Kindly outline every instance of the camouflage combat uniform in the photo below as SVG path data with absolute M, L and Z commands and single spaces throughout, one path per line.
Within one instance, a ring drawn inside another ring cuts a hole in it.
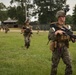
M 61 57 L 63 61 L 66 66 L 65 73 L 65 75 L 72 75 L 72 68 L 70 56 L 68 51 L 69 43 L 69 39 L 71 38 L 68 39 L 67 37 L 65 41 L 65 38 L 63 42 L 63 39 L 61 42 L 59 38 L 59 40 L 56 44 L 56 47 L 54 43 L 51 47 L 53 47 L 52 50 L 53 48 L 52 55 L 52 63 L 51 74 L 49 75 L 57 75 L 57 68 Z M 49 34 L 51 34 L 51 44 L 52 42 L 55 43 L 56 38 L 57 38 L 54 32 L 55 32 L 55 29 L 54 28 L 50 28 Z M 66 44 L 67 42 L 68 44 L 68 45 Z M 69 29 L 69 28 L 68 27 L 68 29 Z M 64 35 L 63 34 L 63 36 L 64 36 Z M 68 35 L 67 34 L 67 36 L 68 36 Z M 61 38 L 61 37 L 60 36 L 60 38 Z
M 24 38 L 25 46 L 27 49 L 30 45 L 30 37 L 32 33 L 30 24 L 29 26 L 24 26 L 22 29 L 24 30 L 23 34 Z M 27 45 L 28 42 L 28 47 Z
M 6 34 L 9 30 L 9 29 L 8 25 L 5 25 L 5 26 L 4 30 L 5 28 L 5 32 Z
M 38 34 L 40 29 L 39 25 L 37 25 L 36 30 L 37 30 L 37 34 Z

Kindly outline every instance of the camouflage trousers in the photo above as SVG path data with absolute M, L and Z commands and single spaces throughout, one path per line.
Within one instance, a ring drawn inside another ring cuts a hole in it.
M 72 68 L 71 61 L 67 47 L 61 47 L 63 48 L 58 49 L 60 48 L 56 49 L 55 48 L 52 54 L 52 63 L 51 74 L 49 75 L 57 75 L 57 68 L 61 57 L 63 61 L 66 66 L 65 71 L 65 75 L 72 75 Z
M 24 36 L 24 42 L 25 44 L 23 45 L 27 48 L 29 48 L 30 44 L 30 37 L 28 36 Z

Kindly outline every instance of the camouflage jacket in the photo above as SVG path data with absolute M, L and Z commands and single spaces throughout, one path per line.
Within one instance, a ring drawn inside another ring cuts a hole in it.
M 23 35 L 27 36 L 30 32 L 30 36 L 32 33 L 32 28 L 29 24 L 29 26 L 23 26 L 22 31 L 23 29 Z
M 55 33 L 56 29 L 54 27 L 50 27 L 48 36 L 49 36 L 52 41 L 56 40 L 56 36 Z M 71 31 L 72 31 L 71 26 L 69 25 L 64 25 L 65 27 Z M 58 23 L 51 23 L 51 25 L 54 24 L 58 25 L 56 24 Z M 67 34 L 67 36 L 68 36 L 68 35 Z
M 48 39 L 49 39 L 54 42 L 56 41 L 61 44 L 64 44 L 62 43 L 67 44 L 67 48 L 68 47 L 70 39 L 70 36 L 68 35 L 62 34 L 64 35 L 55 35 L 55 33 L 56 29 L 54 27 L 50 27 L 49 34 L 48 35 Z M 64 25 L 67 29 L 71 30 L 71 26 L 69 25 Z M 51 25 L 54 24 L 53 22 Z M 56 25 L 58 24 L 56 23 L 55 23 Z

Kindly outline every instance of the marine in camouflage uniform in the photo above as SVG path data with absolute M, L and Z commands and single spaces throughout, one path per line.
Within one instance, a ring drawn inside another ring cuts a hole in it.
M 5 25 L 4 29 L 6 34 L 7 32 L 8 34 L 9 29 L 8 25 Z
M 37 34 L 38 34 L 40 29 L 39 25 L 36 26 Z
M 51 26 L 49 33 L 50 34 L 51 34 L 50 38 L 51 36 L 51 42 L 50 46 L 52 51 L 52 61 L 51 74 L 49 75 L 57 75 L 57 68 L 61 57 L 63 61 L 66 66 L 65 73 L 65 75 L 72 75 L 72 69 L 71 60 L 68 49 L 69 48 L 69 44 L 70 38 L 68 35 L 62 34 L 65 32 L 61 30 L 57 30 L 56 32 L 56 29 L 52 27 Z M 62 11 L 58 11 L 57 14 L 58 21 L 59 22 L 53 23 L 50 25 L 54 24 L 58 26 L 63 29 L 63 24 L 65 27 L 64 22 L 65 24 L 65 16 L 64 11 L 60 10 Z M 66 26 L 67 27 L 66 28 L 70 29 L 70 28 Z
M 25 23 L 25 24 L 22 28 L 21 33 L 23 33 L 24 39 L 24 44 L 25 42 L 24 46 L 27 48 L 29 48 L 30 44 L 30 39 L 32 32 L 32 28 L 29 24 L 29 23 L 28 19 Z

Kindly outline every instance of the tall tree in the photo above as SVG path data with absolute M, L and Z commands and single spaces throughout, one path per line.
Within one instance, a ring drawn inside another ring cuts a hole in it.
M 33 0 L 34 4 L 37 5 L 37 9 L 34 9 L 34 14 L 33 12 L 34 15 L 38 14 L 38 18 L 41 24 L 42 23 L 48 23 L 50 21 L 55 21 L 56 18 L 55 17 L 56 12 L 61 9 L 62 9 L 62 8 L 66 2 L 66 0 Z
M 7 12 L 6 9 L 5 11 L 6 7 L 3 3 L 0 3 L 0 20 L 3 21 L 6 19 L 7 19 Z
M 12 6 L 8 7 L 8 16 L 13 19 L 17 19 L 20 24 L 24 23 L 25 19 L 25 14 L 24 16 L 23 11 L 21 7 L 19 6 L 15 7 L 17 6 L 11 7 Z
M 0 3 L 0 10 L 6 8 L 6 6 L 2 3 Z
M 76 30 L 76 4 L 73 11 L 72 20 L 73 18 L 72 22 L 73 20 L 73 28 L 72 26 L 73 30 Z
M 73 23 L 72 20 L 72 16 L 70 15 L 66 15 L 66 24 L 72 24 Z
M 8 9 L 8 13 L 7 13 L 9 17 L 13 19 L 14 18 L 16 18 L 17 20 L 16 15 L 17 15 L 16 12 L 17 8 L 15 6 L 13 7 L 9 6 Z
M 18 6 L 20 6 L 23 10 L 24 8 L 24 2 L 27 0 L 11 0 L 10 3 L 12 4 L 16 2 L 17 2 Z
M 28 12 L 30 8 L 32 8 L 34 6 L 29 4 L 31 2 L 29 0 L 11 0 L 11 2 L 10 2 L 12 4 L 12 3 L 17 2 L 17 5 L 19 5 L 17 6 L 17 13 L 19 13 L 17 14 L 18 16 L 17 17 L 19 21 L 23 21 L 23 22 L 26 20 L 28 13 L 26 14 L 26 12 Z M 30 16 L 31 14 L 29 14 Z M 18 14 L 19 14 L 19 15 Z M 22 19 L 21 19 L 22 18 Z
M 24 22 L 26 18 L 25 19 L 26 14 L 25 16 L 25 10 L 24 1 L 27 1 L 25 0 L 11 0 L 10 3 L 12 4 L 16 2 L 18 6 L 15 8 L 11 9 L 12 15 L 14 11 L 16 11 L 14 15 L 15 18 L 18 19 L 19 24 L 20 23 L 24 23 Z M 10 12 L 9 11 L 9 13 L 10 13 Z
M 72 15 L 73 19 L 73 24 L 76 25 L 76 4 L 73 11 L 73 17 Z

